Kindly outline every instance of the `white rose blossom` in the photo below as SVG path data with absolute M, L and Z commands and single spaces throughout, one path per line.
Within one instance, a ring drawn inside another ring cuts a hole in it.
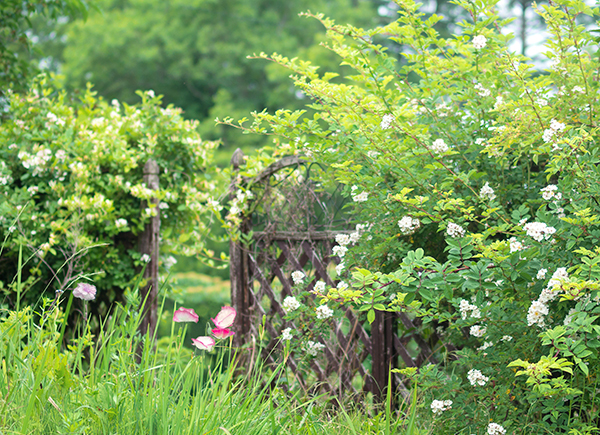
M 293 336 L 291 333 L 291 328 L 286 328 L 282 330 L 281 336 L 281 340 L 287 341 L 285 340 L 290 340 L 294 337 Z
M 479 351 L 483 351 L 492 346 L 493 346 L 493 342 L 489 342 L 489 341 L 488 342 L 484 342 L 484 344 L 476 349 Z M 485 356 L 488 354 L 486 353 L 482 354 Z
M 322 320 L 326 319 L 333 316 L 333 310 L 331 309 L 326 305 L 320 305 L 320 306 L 316 308 L 316 315 L 317 319 Z
M 486 182 L 484 186 L 480 189 L 480 197 L 484 199 L 491 200 L 495 199 L 496 197 L 494 190 L 489 186 L 489 182 Z
M 540 242 L 544 240 L 548 240 L 557 230 L 553 227 L 548 226 L 544 223 L 540 222 L 531 222 L 524 225 L 523 228 L 526 232 L 528 236 L 532 237 L 536 241 Z
M 568 282 L 569 279 L 567 271 L 565 267 L 560 267 L 553 273 L 552 277 L 548 283 L 547 288 L 552 289 L 557 286 L 559 286 L 564 282 Z
M 504 435 L 506 434 L 506 430 L 500 425 L 492 422 L 493 423 L 489 423 L 487 431 L 488 435 Z
M 451 409 L 453 402 L 450 400 L 441 401 L 439 400 L 433 400 L 431 404 L 431 409 L 434 414 L 439 414 L 447 410 Z
M 348 250 L 348 248 L 344 246 L 337 245 L 333 247 L 332 251 L 333 255 L 338 256 L 340 259 L 343 258 Z
M 460 238 L 465 236 L 466 232 L 464 228 L 463 228 L 459 225 L 452 222 L 449 222 L 447 226 L 446 232 L 449 237 L 456 238 Z
M 473 318 L 481 318 L 481 313 L 479 309 L 476 305 L 471 304 L 466 300 L 462 298 L 459 305 L 459 309 L 461 313 L 461 319 L 466 320 L 469 316 Z
M 472 386 L 485 386 L 489 380 L 489 377 L 484 376 L 480 370 L 474 369 L 472 369 L 468 372 L 467 377 L 469 381 Z
M 408 216 L 404 216 L 398 223 L 400 230 L 403 235 L 410 235 L 415 233 L 417 229 L 419 229 L 421 225 L 419 219 Z
M 486 332 L 487 329 L 484 325 L 483 327 L 479 325 L 473 325 L 470 329 L 470 333 L 472 336 L 480 338 L 484 336 Z
M 444 153 L 450 149 L 443 139 L 439 138 L 441 139 L 436 139 L 432 144 L 431 146 L 431 150 L 438 154 Z
M 287 311 L 293 311 L 297 309 L 302 305 L 300 303 L 295 297 L 291 296 L 287 296 L 284 300 L 282 304 L 283 308 Z
M 544 130 L 543 137 L 544 142 L 548 143 L 552 141 L 553 136 L 558 133 L 563 131 L 566 127 L 565 124 L 555 120 L 556 119 L 552 119 L 550 123 L 550 127 L 548 129 Z
M 352 197 L 354 202 L 366 202 L 368 199 L 368 192 L 364 191 L 359 194 L 355 195 Z
M 537 300 L 532 303 L 528 311 L 527 320 L 529 326 L 536 324 L 541 327 L 545 326 L 544 325 L 544 319 L 546 315 L 547 315 L 549 311 L 547 305 Z
M 481 84 L 477 83 L 474 87 L 474 88 L 479 96 L 483 97 L 487 97 L 491 96 L 491 91 L 488 89 L 482 86 Z
M 313 290 L 314 293 L 322 294 L 325 290 L 326 288 L 326 284 L 324 281 L 320 280 L 315 283 Z
M 479 50 L 485 48 L 487 43 L 487 38 L 483 35 L 477 35 L 472 39 L 472 43 L 474 48 Z
M 381 129 L 384 130 L 390 129 L 392 124 L 395 120 L 394 116 L 390 114 L 387 114 L 382 117 L 382 120 L 380 126 Z
M 509 241 L 510 252 L 512 253 L 520 251 L 524 249 L 525 249 L 522 243 L 519 241 L 514 237 L 512 237 Z
M 308 354 L 312 356 L 316 356 L 319 350 L 323 349 L 325 347 L 322 343 L 316 342 L 309 340 L 304 348 L 304 349 Z
M 558 200 L 562 199 L 562 194 L 558 191 L 558 187 L 555 185 L 549 185 L 544 188 L 541 189 L 542 197 L 543 199 L 547 201 L 554 200 Z
M 297 271 L 292 272 L 291 276 L 294 283 L 296 285 L 302 284 L 303 281 L 306 275 L 301 271 L 297 270 Z
M 536 278 L 539 280 L 541 280 L 545 279 L 546 273 L 547 273 L 547 269 L 543 268 L 537 272 Z
M 345 246 L 349 244 L 351 241 L 351 236 L 347 234 L 337 234 L 335 238 L 336 243 L 341 246 Z

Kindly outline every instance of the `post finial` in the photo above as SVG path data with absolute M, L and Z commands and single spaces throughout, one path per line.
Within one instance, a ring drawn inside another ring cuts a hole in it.
M 243 164 L 244 160 L 244 155 L 243 151 L 239 148 L 237 148 L 234 152 L 231 159 L 231 166 L 232 166 L 234 170 L 238 170 L 241 165 Z

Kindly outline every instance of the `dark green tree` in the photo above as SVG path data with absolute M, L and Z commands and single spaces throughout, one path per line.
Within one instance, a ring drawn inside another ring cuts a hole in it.
M 1 0 L 0 5 L 0 99 L 8 89 L 21 90 L 25 87 L 28 79 L 38 71 L 37 62 L 31 62 L 32 39 L 34 35 L 32 31 L 31 18 L 35 16 L 42 16 L 51 20 L 61 17 L 75 18 L 80 17 L 86 18 L 88 13 L 89 5 L 86 0 Z
M 226 145 L 248 144 L 258 140 L 221 127 L 215 127 L 214 119 L 225 115 L 244 116 L 255 110 L 274 110 L 280 107 L 301 107 L 307 102 L 291 88 L 287 75 L 278 67 L 260 60 L 248 59 L 253 53 L 278 52 L 290 57 L 301 56 L 333 70 L 336 66 L 330 52 L 319 46 L 324 30 L 316 20 L 298 16 L 303 11 L 321 12 L 341 22 L 364 27 L 376 25 L 383 18 L 376 13 L 381 1 L 346 0 L 99 0 L 101 13 L 91 13 L 86 23 L 70 23 L 57 31 L 66 34 L 66 41 L 62 48 L 55 43 L 62 38 L 54 38 L 55 44 L 45 51 L 59 60 L 61 73 L 65 75 L 67 86 L 77 90 L 90 81 L 96 90 L 107 99 L 116 98 L 125 102 L 136 102 L 135 89 L 151 89 L 164 96 L 164 103 L 183 107 L 185 117 L 202 121 L 201 132 L 205 139 L 221 138 Z

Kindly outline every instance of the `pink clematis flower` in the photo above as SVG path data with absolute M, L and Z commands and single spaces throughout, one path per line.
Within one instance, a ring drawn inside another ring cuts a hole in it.
M 96 293 L 96 287 L 93 285 L 85 283 L 79 283 L 73 291 L 73 296 L 84 300 L 89 301 L 95 299 Z
M 233 324 L 237 313 L 235 309 L 229 306 L 224 306 L 214 319 L 212 319 L 217 329 L 225 329 Z M 234 335 L 232 333 L 228 335 Z
M 193 309 L 188 309 L 182 307 L 175 311 L 173 315 L 173 322 L 193 322 L 197 323 L 200 317 L 195 313 Z
M 226 328 L 215 328 L 211 330 L 211 333 L 218 339 L 224 339 L 235 334 L 234 332 Z
M 195 338 L 197 339 L 192 338 L 192 342 L 194 346 L 201 350 L 210 351 L 214 348 L 215 344 L 215 340 L 210 337 L 206 336 L 202 336 Z

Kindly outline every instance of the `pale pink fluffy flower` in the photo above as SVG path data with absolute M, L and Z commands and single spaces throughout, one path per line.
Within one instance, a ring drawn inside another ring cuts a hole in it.
M 96 287 L 93 285 L 85 283 L 79 283 L 73 291 L 73 296 L 79 298 L 83 300 L 89 301 L 95 299 L 96 293 Z

